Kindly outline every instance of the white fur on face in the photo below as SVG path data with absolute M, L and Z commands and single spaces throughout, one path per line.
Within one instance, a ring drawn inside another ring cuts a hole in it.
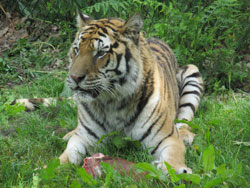
M 95 51 L 93 52 L 93 56 L 94 56 L 100 51 L 106 52 L 110 49 L 111 43 L 110 39 L 106 34 L 106 37 L 101 36 L 99 39 L 100 40 L 95 40 L 94 45 Z M 100 58 L 104 56 L 105 54 L 104 52 L 103 56 L 99 56 L 98 58 Z

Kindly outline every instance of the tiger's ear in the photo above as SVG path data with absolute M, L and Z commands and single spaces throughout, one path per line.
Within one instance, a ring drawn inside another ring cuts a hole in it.
M 124 34 L 125 34 L 130 38 L 137 44 L 139 39 L 139 34 L 143 26 L 143 21 L 141 17 L 139 16 L 141 15 L 136 14 L 135 15 L 128 19 L 124 25 Z
M 78 9 L 77 22 L 77 27 L 80 28 L 85 26 L 88 25 L 91 20 L 94 20 L 92 18 L 86 15 L 82 14 L 83 13 L 79 10 Z

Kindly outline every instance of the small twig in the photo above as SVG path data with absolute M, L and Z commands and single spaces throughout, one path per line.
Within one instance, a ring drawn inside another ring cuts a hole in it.
M 39 19 L 40 18 L 29 17 L 29 19 L 33 20 L 38 21 L 49 24 L 53 24 L 53 22 L 47 20 Z
M 34 45 L 39 44 L 37 45 L 41 44 L 45 44 L 53 48 L 54 52 L 56 49 L 52 44 L 45 42 L 40 41 L 38 42 L 33 43 Z
M 55 74 L 60 75 L 68 72 L 65 71 L 55 71 L 57 72 L 49 71 L 42 71 L 34 70 L 30 70 L 30 72 L 35 73 L 49 74 Z
M 12 30 L 14 33 L 15 29 L 14 24 L 13 23 L 4 9 L 1 3 L 0 4 L 0 8 L 3 12 L 7 18 L 10 23 L 12 27 Z

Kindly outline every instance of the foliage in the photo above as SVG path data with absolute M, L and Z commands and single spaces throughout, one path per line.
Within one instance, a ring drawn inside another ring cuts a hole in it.
M 245 0 L 174 0 L 170 1 L 142 0 L 115 1 L 115 0 L 95 1 L 69 0 L 65 1 L 53 0 L 12 1 L 2 0 L 1 5 L 7 9 L 14 9 L 24 16 L 28 16 L 34 20 L 43 21 L 54 24 L 60 28 L 58 35 L 51 35 L 45 40 L 40 39 L 35 41 L 27 39 L 20 39 L 13 48 L 1 54 L 0 63 L 0 187 L 69 187 L 73 188 L 86 187 L 126 187 L 130 188 L 145 187 L 225 187 L 249 187 L 250 171 L 249 163 L 250 157 L 249 142 L 249 123 L 250 109 L 249 96 L 235 96 L 230 89 L 240 87 L 249 79 L 249 71 L 246 67 L 246 56 L 249 50 L 249 1 Z M 206 80 L 206 87 L 213 94 L 201 102 L 201 107 L 195 119 L 189 124 L 197 135 L 193 145 L 187 148 L 186 161 L 189 167 L 193 169 L 193 175 L 186 174 L 176 175 L 174 170 L 166 163 L 170 176 L 166 176 L 151 163 L 153 157 L 146 152 L 138 141 L 132 140 L 128 137 L 124 137 L 116 132 L 102 137 L 93 152 L 100 151 L 106 155 L 123 158 L 136 163 L 135 168 L 140 172 L 149 172 L 144 179 L 134 180 L 132 176 L 123 176 L 106 164 L 102 164 L 105 175 L 99 179 L 95 179 L 90 176 L 81 167 L 74 165 L 60 165 L 55 157 L 59 155 L 65 149 L 66 143 L 61 138 L 77 124 L 76 109 L 66 101 L 61 101 L 57 107 L 41 108 L 40 111 L 26 113 L 22 105 L 10 105 L 14 98 L 29 97 L 49 97 L 58 96 L 62 93 L 67 72 L 65 67 L 68 63 L 66 55 L 75 32 L 75 23 L 76 8 L 96 18 L 109 17 L 120 17 L 125 19 L 137 12 L 144 18 L 144 29 L 148 37 L 155 36 L 169 43 L 173 49 L 181 66 L 192 62 L 199 67 Z M 238 67 L 239 62 L 242 67 Z
M 59 161 L 53 157 L 59 156 L 65 147 L 65 143 L 61 139 L 67 132 L 75 127 L 76 121 L 76 110 L 66 101 L 59 102 L 58 107 L 51 107 L 47 108 L 43 107 L 38 111 L 27 113 L 23 112 L 23 107 L 19 105 L 9 106 L 10 101 L 4 102 L 3 100 L 7 95 L 15 98 L 16 93 L 28 91 L 24 88 L 29 86 L 16 87 L 12 93 L 5 93 L 0 100 L 0 120 L 1 124 L 0 133 L 0 161 L 1 165 L 0 170 L 0 187 L 59 187 L 107 187 L 188 187 L 249 187 L 247 181 L 250 177 L 248 164 L 250 155 L 248 145 L 246 141 L 250 138 L 248 134 L 249 130 L 249 97 L 243 97 L 237 96 L 237 100 L 232 92 L 232 97 L 227 99 L 223 102 L 210 98 L 204 99 L 201 105 L 201 108 L 192 124 L 197 135 L 194 144 L 190 147 L 188 147 L 186 156 L 188 166 L 193 168 L 193 174 L 184 174 L 176 175 L 174 170 L 166 163 L 169 174 L 168 176 L 151 164 L 152 158 L 147 151 L 144 151 L 141 145 L 127 137 L 124 137 L 115 132 L 103 137 L 98 143 L 99 147 L 95 148 L 95 152 L 101 152 L 107 155 L 123 158 L 136 163 L 135 167 L 138 172 L 147 172 L 145 178 L 135 180 L 132 176 L 124 176 L 107 164 L 103 163 L 104 176 L 95 180 L 82 168 L 76 165 L 59 165 Z M 33 85 L 31 89 L 35 90 L 40 85 Z M 51 116 L 57 108 L 60 110 L 56 112 L 56 116 Z M 46 81 L 45 86 L 50 84 Z M 42 167 L 46 164 L 46 168 Z
M 250 32 L 249 19 L 250 15 L 249 10 L 249 1 L 245 0 L 241 1 L 237 0 L 212 0 L 206 1 L 194 0 L 182 1 L 131 0 L 127 1 L 107 0 L 103 1 L 99 0 L 94 1 L 90 0 L 85 1 L 75 0 L 60 1 L 56 0 L 49 1 L 45 0 L 40 1 L 36 0 L 29 2 L 25 0 L 9 1 L 24 15 L 51 21 L 60 25 L 61 29 L 61 33 L 60 37 L 65 39 L 59 44 L 65 44 L 67 49 L 70 45 L 70 40 L 72 40 L 72 35 L 75 31 L 72 27 L 76 14 L 76 10 L 79 9 L 86 14 L 95 18 L 112 17 L 120 17 L 126 19 L 136 13 L 140 14 L 144 20 L 144 28 L 148 36 L 155 36 L 169 43 L 176 55 L 180 65 L 195 64 L 199 67 L 205 79 L 206 87 L 208 91 L 212 92 L 216 83 L 219 89 L 224 86 L 227 88 L 240 88 L 245 86 L 250 79 L 249 70 L 246 65 L 248 57 L 249 40 L 250 40 L 248 33 Z M 7 62 L 0 66 L 0 69 L 13 69 Z M 3 6 L 9 4 L 4 1 Z M 65 43 L 68 38 L 69 41 Z

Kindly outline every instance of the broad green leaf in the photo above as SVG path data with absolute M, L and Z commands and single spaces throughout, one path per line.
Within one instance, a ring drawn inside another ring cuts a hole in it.
M 138 163 L 134 165 L 134 167 L 136 170 L 136 171 L 140 173 L 141 172 L 147 172 L 146 176 L 145 177 L 150 179 L 151 178 L 159 179 L 163 181 L 167 180 L 166 179 L 166 177 L 161 170 L 157 169 L 158 168 L 154 165 L 149 163 L 144 162 L 142 163 Z
M 106 174 L 105 180 L 104 187 L 110 187 L 111 181 L 114 174 L 114 166 L 116 165 L 112 166 L 108 163 L 102 162 L 101 161 L 101 166 L 104 171 Z
M 195 184 L 200 184 L 201 180 L 200 176 L 197 174 L 186 174 L 185 173 L 177 175 L 179 178 L 183 180 L 190 181 Z
M 84 168 L 81 168 L 77 169 L 78 174 L 80 175 L 83 181 L 84 182 L 88 184 L 89 185 L 96 185 L 97 183 L 98 182 L 94 179 L 93 178 L 90 174 L 88 174 Z
M 106 174 L 104 186 L 106 187 L 110 187 L 110 183 L 113 175 L 113 172 L 111 171 Z
M 98 12 L 100 11 L 100 3 L 96 3 L 94 7 L 95 7 L 95 11 Z
M 176 119 L 175 118 L 174 123 L 183 123 L 189 125 L 192 129 L 196 129 L 200 130 L 200 126 L 197 125 L 187 121 L 183 120 L 180 120 Z
M 208 188 L 216 186 L 220 184 L 224 181 L 224 178 L 220 177 L 216 177 L 206 183 L 204 186 L 204 188 Z
M 34 175 L 33 176 L 33 184 L 31 188 L 39 188 L 39 184 L 41 180 L 38 176 Z
M 60 162 L 58 158 L 54 158 L 56 159 L 52 159 L 47 166 L 46 170 L 45 168 L 41 175 L 42 178 L 46 180 L 48 180 L 54 178 L 55 174 L 56 167 L 57 168 L 60 164 Z
M 115 136 L 112 138 L 112 143 L 119 149 L 123 148 L 125 146 L 127 142 L 124 138 L 123 140 L 123 137 L 119 135 Z
M 223 164 L 221 165 L 216 168 L 217 174 L 218 175 L 223 175 L 221 176 L 226 175 L 226 166 L 227 165 Z
M 163 163 L 166 165 L 166 166 L 168 170 L 168 175 L 169 173 L 172 182 L 174 183 L 180 180 L 180 178 L 176 175 L 176 171 L 166 162 Z
M 137 185 L 128 185 L 126 186 L 124 187 L 126 188 L 138 188 Z
M 210 132 L 208 128 L 205 133 L 205 138 L 208 143 L 209 145 L 210 143 Z
M 118 12 L 118 4 L 117 3 L 113 3 L 112 5 L 111 3 L 112 8 L 117 12 Z
M 13 116 L 21 112 L 25 111 L 25 106 L 22 104 L 16 103 L 15 105 L 5 104 L 4 105 L 4 109 L 2 110 L 6 111 L 9 116 Z
M 71 188 L 81 188 L 81 185 L 77 180 L 73 180 L 70 186 L 68 187 Z
M 242 170 L 243 166 L 242 168 L 242 163 L 241 163 L 237 164 L 237 165 L 234 171 L 238 176 L 241 176 L 242 174 Z
M 108 134 L 100 136 L 102 137 L 97 141 L 96 145 L 99 145 L 105 138 L 110 137 L 114 135 L 116 135 L 120 134 L 120 131 L 115 131 Z
M 186 187 L 185 184 L 182 184 L 178 186 L 173 187 L 176 188 L 185 188 Z
M 207 172 L 213 170 L 215 165 L 214 166 L 215 154 L 214 148 L 211 144 L 203 153 L 202 159 L 202 163 L 204 168 L 204 171 Z

